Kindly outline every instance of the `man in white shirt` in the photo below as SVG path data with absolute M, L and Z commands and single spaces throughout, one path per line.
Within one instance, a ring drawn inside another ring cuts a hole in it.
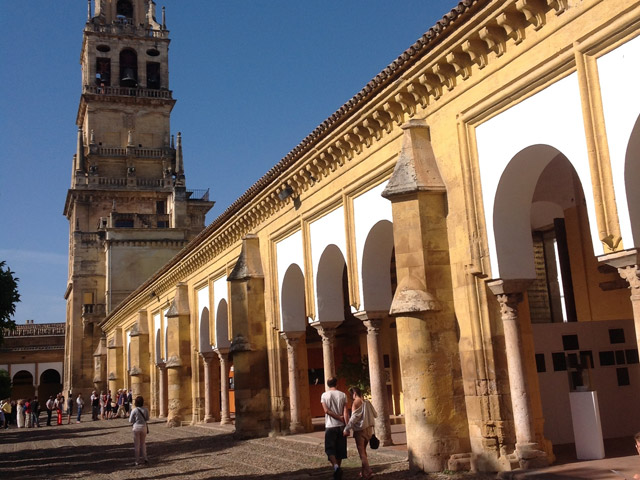
M 342 459 L 347 458 L 347 439 L 343 435 L 343 430 L 348 420 L 347 398 L 345 393 L 338 390 L 337 385 L 338 381 L 335 377 L 331 377 L 327 381 L 328 390 L 323 393 L 321 397 L 321 401 L 325 415 L 325 452 L 334 470 L 334 479 L 338 480 L 342 479 L 342 470 L 340 467 Z
M 47 421 L 46 425 L 51 427 L 51 421 L 52 411 L 54 408 L 54 400 L 52 396 L 51 395 L 45 404 L 47 412 Z

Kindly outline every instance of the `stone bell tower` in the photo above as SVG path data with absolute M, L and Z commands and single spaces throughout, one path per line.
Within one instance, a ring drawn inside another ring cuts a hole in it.
M 163 8 L 161 24 L 156 19 L 155 3 L 151 0 L 94 0 L 89 0 L 81 53 L 82 91 L 77 116 L 77 150 L 73 158 L 71 181 L 63 212 L 69 221 L 69 274 L 65 297 L 67 304 L 64 386 L 65 394 L 89 391 L 103 381 L 94 374 L 94 352 L 100 348 L 101 331 L 98 325 L 106 315 L 172 257 L 204 228 L 205 216 L 213 205 L 208 191 L 187 190 L 180 133 L 174 138 L 170 129 L 170 115 L 175 102 L 169 89 L 168 50 L 170 41 Z M 117 384 L 123 385 L 123 379 L 116 379 Z

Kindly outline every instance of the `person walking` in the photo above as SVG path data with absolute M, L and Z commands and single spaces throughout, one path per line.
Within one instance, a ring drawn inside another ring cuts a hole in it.
M 81 418 L 82 412 L 84 405 L 84 400 L 82 396 L 82 393 L 79 393 L 76 400 L 78 412 L 77 415 L 77 419 L 76 423 L 81 423 Z
M 345 427 L 343 434 L 347 438 L 352 430 L 361 462 L 361 472 L 360 476 L 365 480 L 372 478 L 373 472 L 370 467 L 366 450 L 368 444 L 374 432 L 375 420 L 377 413 L 371 403 L 367 400 L 363 399 L 361 390 L 357 387 L 350 387 L 349 392 L 353 400 L 351 416 Z
M 11 403 L 9 399 L 6 399 L 1 406 L 1 408 L 4 414 L 5 418 L 4 429 L 7 429 L 9 425 L 11 422 L 11 410 L 12 408 Z
M 341 463 L 343 459 L 347 458 L 347 439 L 343 434 L 343 430 L 348 420 L 347 398 L 345 393 L 338 390 L 337 387 L 338 380 L 334 377 L 330 377 L 327 381 L 328 390 L 323 393 L 321 397 L 321 402 L 325 415 L 325 452 L 334 470 L 333 478 L 337 480 L 341 480 L 343 473 L 341 467 Z
M 67 424 L 70 424 L 71 420 L 71 417 L 73 413 L 73 402 L 74 404 L 73 396 L 71 391 L 69 391 L 69 396 L 67 400 L 67 408 L 68 420 Z
M 51 427 L 51 422 L 52 412 L 54 408 L 54 400 L 52 396 L 51 395 L 45 404 L 45 405 L 47 412 L 47 421 L 46 425 Z
M 92 420 L 95 421 L 97 420 L 99 415 L 100 409 L 100 397 L 98 396 L 96 391 L 94 390 L 90 398 L 92 410 Z
M 122 394 L 123 395 L 123 399 L 124 415 L 128 417 L 130 413 L 130 407 L 131 393 L 126 389 L 125 389 Z
M 31 398 L 28 398 L 24 404 L 25 426 L 25 427 L 30 428 L 33 426 L 32 423 L 32 411 Z
M 25 401 L 23 399 L 19 399 L 17 402 L 17 416 L 16 418 L 17 428 L 24 428 L 25 426 L 25 404 L 24 406 Z
M 39 422 L 40 408 L 38 398 L 36 395 L 31 403 L 32 426 L 36 427 L 40 427 Z
M 63 396 L 59 393 L 54 403 L 57 415 L 57 425 L 62 425 L 63 414 L 64 402 L 64 396 Z
M 146 464 L 148 464 L 148 460 L 146 446 L 146 438 L 148 431 L 148 427 L 147 423 L 149 419 L 149 411 L 143 406 L 144 400 L 142 396 L 137 396 L 135 400 L 135 407 L 131 412 L 129 418 L 129 423 L 132 423 L 135 458 L 135 464 L 136 466 L 140 465 L 142 460 Z

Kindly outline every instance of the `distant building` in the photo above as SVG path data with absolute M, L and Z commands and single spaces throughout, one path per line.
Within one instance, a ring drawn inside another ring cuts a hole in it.
M 4 341 L 0 348 L 0 369 L 8 371 L 12 381 L 12 398 L 30 398 L 37 396 L 41 399 L 62 392 L 64 355 L 65 323 L 54 323 L 36 324 L 28 320 L 26 324 L 17 326 L 15 330 L 4 330 Z

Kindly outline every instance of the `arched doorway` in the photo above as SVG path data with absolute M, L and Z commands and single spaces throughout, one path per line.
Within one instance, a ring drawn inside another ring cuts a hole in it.
M 13 375 L 12 382 L 12 398 L 17 399 L 24 399 L 33 398 L 35 395 L 34 379 L 32 374 L 25 370 L 20 370 Z
M 61 374 L 56 369 L 46 369 L 40 376 L 40 381 L 38 389 L 38 394 L 41 405 L 44 405 L 49 397 L 55 398 L 58 393 L 62 392 Z
M 363 302 L 363 311 L 382 320 L 379 337 L 383 356 L 382 367 L 385 371 L 388 412 L 392 415 L 399 415 L 403 414 L 402 397 L 402 386 L 398 352 L 398 346 L 395 319 L 388 315 L 396 285 L 393 231 L 393 224 L 387 220 L 381 220 L 372 227 L 367 236 L 364 246 L 362 258 L 362 275 L 360 281 L 362 286 Z
M 314 399 L 324 391 L 322 384 L 318 385 L 317 378 L 312 392 L 309 383 L 309 374 L 307 348 L 307 328 L 312 328 L 307 325 L 305 302 L 305 293 L 304 289 L 305 281 L 301 268 L 296 264 L 292 264 L 287 269 L 283 278 L 280 297 L 281 305 L 281 335 L 287 345 L 287 358 L 289 374 L 283 389 L 288 392 L 290 411 L 290 429 L 293 433 L 311 430 L 311 412 L 310 407 L 312 402 L 310 394 Z
M 533 145 L 519 152 L 507 166 L 500 179 L 494 204 L 493 219 L 499 276 L 503 280 L 522 280 L 528 282 L 523 301 L 518 308 L 518 321 L 521 331 L 526 380 L 531 391 L 530 402 L 537 442 L 550 452 L 549 440 L 555 445 L 575 442 L 570 399 L 577 394 L 591 395 L 590 390 L 597 391 L 604 439 L 633 434 L 627 422 L 626 428 L 614 412 L 633 410 L 633 398 L 640 393 L 640 386 L 628 381 L 631 370 L 637 370 L 637 365 L 631 365 L 625 354 L 619 355 L 620 365 L 609 364 L 601 354 L 618 349 L 630 351 L 630 360 L 637 363 L 637 352 L 631 312 L 626 293 L 613 269 L 599 265 L 595 256 L 591 234 L 592 228 L 582 183 L 572 163 L 563 153 L 548 145 Z M 621 345 L 612 345 L 611 331 L 621 332 Z

